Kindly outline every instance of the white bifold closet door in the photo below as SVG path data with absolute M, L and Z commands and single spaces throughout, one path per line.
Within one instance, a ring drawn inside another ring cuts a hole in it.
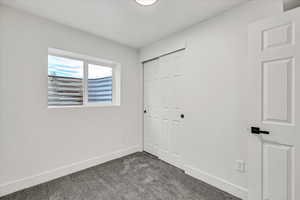
M 184 132 L 183 129 L 184 118 L 183 103 L 184 94 L 182 85 L 184 80 L 183 63 L 184 50 L 180 51 L 163 56 L 151 61 L 144 63 L 144 150 L 177 167 L 182 168 L 181 143 Z

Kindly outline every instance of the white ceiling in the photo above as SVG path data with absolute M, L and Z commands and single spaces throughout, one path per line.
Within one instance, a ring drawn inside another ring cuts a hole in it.
M 134 0 L 0 0 L 0 3 L 16 8 L 24 10 L 29 12 L 72 27 L 125 44 L 132 47 L 138 48 L 158 40 L 170 34 L 184 29 L 192 25 L 249 0 L 160 0 L 155 5 L 148 7 L 144 7 L 136 4 Z

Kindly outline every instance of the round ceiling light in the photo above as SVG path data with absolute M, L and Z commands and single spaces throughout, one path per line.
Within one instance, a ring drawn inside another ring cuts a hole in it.
M 156 0 L 134 0 L 139 4 L 145 6 L 149 6 L 154 4 L 158 1 Z

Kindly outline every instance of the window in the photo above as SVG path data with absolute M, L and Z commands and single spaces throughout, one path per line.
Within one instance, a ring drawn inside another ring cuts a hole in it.
M 111 103 L 112 101 L 112 68 L 108 67 L 91 64 L 89 64 L 88 67 L 88 102 L 94 103 L 101 102 L 106 102 Z
M 119 105 L 120 99 L 120 65 L 111 61 L 107 61 L 100 59 L 54 49 L 49 49 L 48 60 L 48 106 L 51 107 L 74 106 L 82 106 Z
M 55 56 L 49 55 L 48 58 L 48 106 L 72 105 L 83 105 L 83 69 L 84 65 L 83 61 L 70 59 L 62 57 Z

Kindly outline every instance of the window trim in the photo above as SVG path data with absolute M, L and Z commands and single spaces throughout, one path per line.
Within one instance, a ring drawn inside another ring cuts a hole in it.
M 54 56 L 67 58 L 82 61 L 84 65 L 83 66 L 83 104 L 81 105 L 73 105 L 49 106 L 47 101 L 48 108 L 72 108 L 93 107 L 116 107 L 120 106 L 121 102 L 120 100 L 121 94 L 120 87 L 121 89 L 121 64 L 117 62 L 112 61 L 98 58 L 81 54 L 76 53 L 54 48 L 48 48 L 48 52 L 47 56 Z M 100 65 L 100 66 L 111 67 L 112 69 L 112 101 L 111 103 L 105 102 L 93 102 L 95 103 L 88 102 L 88 66 L 89 64 Z M 47 63 L 47 78 L 48 76 L 48 61 Z M 47 85 L 47 92 L 48 90 L 48 83 Z

